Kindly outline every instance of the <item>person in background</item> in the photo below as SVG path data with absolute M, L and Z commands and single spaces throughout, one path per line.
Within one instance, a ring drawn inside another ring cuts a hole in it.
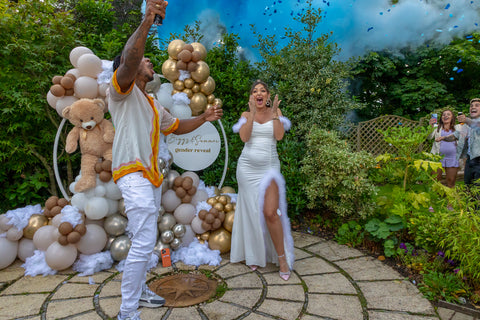
M 456 131 L 461 131 L 463 127 L 459 124 L 455 125 L 455 115 L 451 109 L 445 109 L 442 113 L 437 127 L 434 127 L 436 121 L 435 117 L 430 119 L 430 124 L 434 129 L 428 138 L 431 139 L 435 139 L 434 144 L 433 142 L 431 153 L 434 154 L 439 154 L 444 156 L 441 161 L 443 169 L 445 170 L 446 180 L 446 185 L 452 189 L 455 185 L 459 165 L 459 161 L 456 156 L 457 142 L 455 141 L 445 141 L 438 138 L 449 135 Z M 437 172 L 437 180 L 442 181 L 443 172 L 440 168 Z
M 223 110 L 214 105 L 198 117 L 180 120 L 172 117 L 160 104 L 145 92 L 146 84 L 153 80 L 154 70 L 150 59 L 144 57 L 144 50 L 147 36 L 157 14 L 164 18 L 168 2 L 161 0 L 147 0 L 145 14 L 139 26 L 126 43 L 121 56 L 114 60 L 114 72 L 108 91 L 108 104 L 115 130 L 113 146 L 112 175 L 122 194 L 128 221 L 127 231 L 131 239 L 131 247 L 125 262 L 121 285 L 122 301 L 117 319 L 122 319 L 140 320 L 138 306 L 151 307 L 161 307 L 165 300 L 147 288 L 145 281 L 147 269 L 157 238 L 157 221 L 160 207 L 162 176 L 158 163 L 160 133 L 167 135 L 171 133 L 180 134 L 191 132 L 207 121 L 214 121 L 222 117 Z
M 238 185 L 238 195 L 236 205 L 235 221 L 233 225 L 231 247 L 230 262 L 238 262 L 243 261 L 254 271 L 259 267 L 265 267 L 268 262 L 279 264 L 279 275 L 285 282 L 289 279 L 294 260 L 293 243 L 287 211 L 285 182 L 280 170 L 280 164 L 276 147 L 277 142 L 283 138 L 285 131 L 290 128 L 290 121 L 282 116 L 277 95 L 271 103 L 269 90 L 265 82 L 258 80 L 253 83 L 250 93 L 249 104 L 249 110 L 242 113 L 240 120 L 233 128 L 234 132 L 238 132 L 241 139 L 245 144 L 238 162 L 236 174 Z
M 437 141 L 457 141 L 457 159 L 459 159 L 466 154 L 466 159 L 464 175 L 464 183 L 468 186 L 474 183 L 478 184 L 478 180 L 480 177 L 480 98 L 475 98 L 470 101 L 470 119 L 463 114 L 458 116 L 458 121 L 467 125 L 466 130 L 452 132 L 454 133 L 450 135 L 439 137 Z

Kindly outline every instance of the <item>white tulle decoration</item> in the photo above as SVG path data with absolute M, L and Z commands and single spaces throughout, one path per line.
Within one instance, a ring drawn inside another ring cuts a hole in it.
M 22 266 L 25 270 L 25 276 L 31 276 L 33 277 L 39 275 L 47 276 L 48 275 L 54 275 L 58 272 L 50 268 L 46 262 L 45 257 L 45 252 L 39 250 L 35 250 L 33 256 L 28 257 L 25 262 Z
M 92 275 L 97 272 L 111 268 L 114 262 L 109 251 L 104 251 L 106 252 L 101 252 L 89 255 L 80 254 L 78 259 L 73 265 L 73 270 L 79 272 L 78 276 L 85 276 Z
M 172 252 L 172 262 L 175 263 L 181 261 L 187 265 L 192 265 L 199 266 L 203 264 L 207 264 L 212 266 L 216 266 L 220 265 L 221 259 L 219 250 L 210 250 L 207 243 L 201 244 L 195 237 L 192 242 L 186 247 L 182 247 Z

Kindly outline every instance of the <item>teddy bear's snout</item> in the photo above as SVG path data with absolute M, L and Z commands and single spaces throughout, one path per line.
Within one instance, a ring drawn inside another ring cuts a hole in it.
M 82 123 L 82 128 L 86 130 L 91 130 L 96 126 L 96 122 L 92 120 L 93 121 L 90 121 Z

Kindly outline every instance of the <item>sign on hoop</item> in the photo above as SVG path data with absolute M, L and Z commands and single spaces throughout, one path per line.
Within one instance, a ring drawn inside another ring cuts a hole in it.
M 212 164 L 217 158 L 220 152 L 221 142 L 220 136 L 214 125 L 209 122 L 207 122 L 190 133 L 179 135 L 172 134 L 168 135 L 166 140 L 169 150 L 172 154 L 174 164 L 185 170 L 194 171 L 198 171 L 206 168 Z

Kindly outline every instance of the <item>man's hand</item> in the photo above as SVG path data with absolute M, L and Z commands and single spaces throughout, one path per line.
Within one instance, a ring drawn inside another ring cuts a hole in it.
M 459 122 L 464 123 L 466 122 L 467 117 L 463 114 L 460 115 L 459 114 L 457 118 Z
M 165 17 L 166 8 L 169 2 L 162 0 L 147 0 L 146 4 L 145 15 L 144 19 L 152 24 L 153 24 L 154 19 L 156 14 L 158 14 L 163 20 Z
M 223 115 L 223 109 L 219 107 L 216 105 L 213 106 L 205 110 L 204 115 L 205 117 L 203 118 L 207 121 L 214 121 L 220 119 Z

